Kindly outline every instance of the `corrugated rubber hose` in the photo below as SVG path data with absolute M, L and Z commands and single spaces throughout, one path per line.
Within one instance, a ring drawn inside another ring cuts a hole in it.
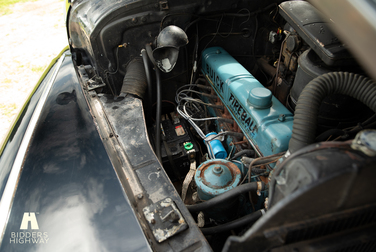
M 362 102 L 375 112 L 376 112 L 376 83 L 368 78 L 360 75 L 346 72 L 332 72 L 320 76 L 309 82 L 302 92 L 297 103 L 294 118 L 292 136 L 289 145 L 289 151 L 292 153 L 310 144 L 314 143 L 320 105 L 325 97 L 334 94 L 341 94 L 350 96 Z
M 142 99 L 144 96 L 147 86 L 147 82 L 144 65 L 141 57 L 137 57 L 132 60 L 128 65 L 126 69 L 126 73 L 123 80 L 123 84 L 121 89 L 121 93 L 125 94 L 128 93 L 135 95 Z

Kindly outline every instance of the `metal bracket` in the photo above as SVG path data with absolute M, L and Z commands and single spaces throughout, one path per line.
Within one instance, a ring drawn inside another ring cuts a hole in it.
M 184 219 L 182 215 L 171 198 L 166 198 L 158 202 L 142 209 L 149 226 L 152 231 L 155 238 L 159 243 L 180 232 L 188 228 L 188 226 Z
M 93 79 L 89 79 L 86 83 L 87 85 L 88 91 L 101 87 L 105 86 L 106 85 L 100 77 L 95 77 L 93 81 Z
M 91 66 L 87 65 L 89 66 L 80 65 L 79 67 L 78 65 L 78 71 L 80 76 L 82 80 L 85 84 L 88 91 L 94 90 L 94 89 L 102 87 L 106 85 L 103 81 L 101 77 L 96 76 Z
M 169 9 L 168 1 L 166 0 L 162 1 L 159 1 L 160 12 L 161 11 L 166 10 L 170 10 Z

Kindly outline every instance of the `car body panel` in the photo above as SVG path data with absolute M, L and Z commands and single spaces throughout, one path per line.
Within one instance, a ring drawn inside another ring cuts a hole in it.
M 52 85 L 37 121 L 22 164 L 10 210 L 9 217 L 1 245 L 0 251 L 125 251 L 150 251 L 150 247 L 136 218 L 133 210 L 121 186 L 94 124 L 75 71 L 70 54 L 66 52 L 61 57 L 61 66 Z
M 68 45 L 53 59 L 40 78 L 23 106 L 20 112 L 14 121 L 9 131 L 2 144 L 0 151 L 0 195 L 2 195 L 4 191 L 11 168 L 15 160 L 18 151 L 25 133 L 30 122 L 31 118 L 45 87 L 49 84 L 50 80 L 52 77 L 57 62 L 61 57 L 61 55 L 68 49 Z

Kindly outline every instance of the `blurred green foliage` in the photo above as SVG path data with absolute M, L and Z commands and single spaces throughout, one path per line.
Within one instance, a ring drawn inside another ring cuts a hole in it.
M 29 2 L 33 2 L 38 0 L 0 0 L 0 14 L 3 15 L 10 14 L 12 13 L 10 9 L 8 8 L 12 5 L 18 3 Z

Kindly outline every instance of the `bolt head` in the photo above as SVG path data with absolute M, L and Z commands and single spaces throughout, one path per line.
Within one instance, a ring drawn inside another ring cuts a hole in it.
M 223 172 L 223 170 L 221 166 L 215 166 L 213 169 L 213 171 L 215 174 L 219 174 Z
M 278 121 L 282 122 L 286 121 L 284 120 L 286 119 L 284 114 L 280 114 L 278 120 Z

